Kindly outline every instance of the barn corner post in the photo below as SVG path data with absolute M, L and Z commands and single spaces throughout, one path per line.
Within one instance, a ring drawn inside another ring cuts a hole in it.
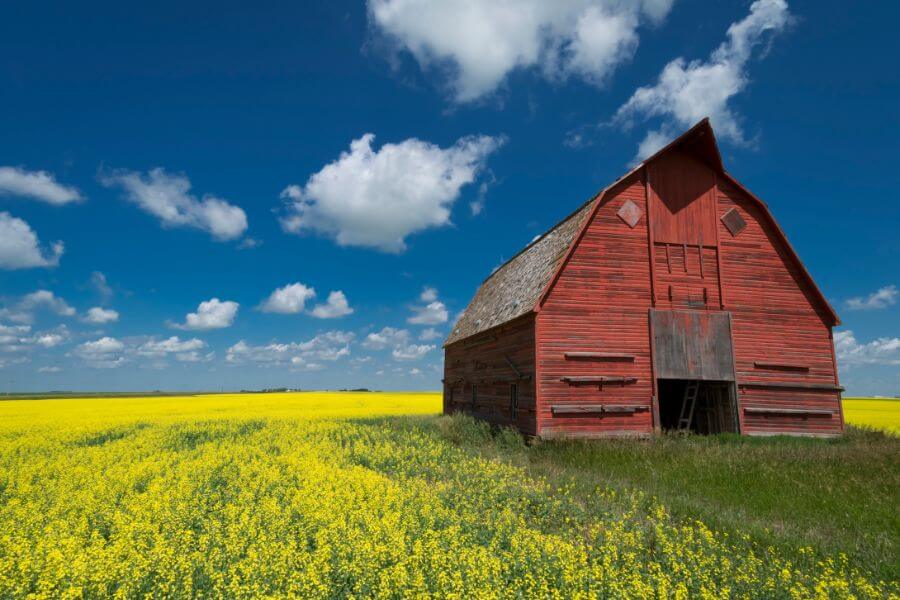
M 646 164 L 642 168 L 644 187 L 644 200 L 646 212 L 649 267 L 650 305 L 647 314 L 649 341 L 649 356 L 651 380 L 651 396 L 650 401 L 651 407 L 652 429 L 654 433 L 660 434 L 662 430 L 660 419 L 658 396 L 658 384 L 655 365 L 655 346 L 653 338 L 652 311 L 656 304 L 655 261 L 654 244 L 652 230 L 652 212 L 650 198 L 650 179 L 649 170 Z

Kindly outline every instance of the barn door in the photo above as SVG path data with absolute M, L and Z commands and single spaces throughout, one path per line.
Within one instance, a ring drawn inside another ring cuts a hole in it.
M 656 378 L 661 379 L 719 381 L 735 382 L 735 378 L 730 316 L 728 312 L 650 310 L 653 341 L 653 356 Z

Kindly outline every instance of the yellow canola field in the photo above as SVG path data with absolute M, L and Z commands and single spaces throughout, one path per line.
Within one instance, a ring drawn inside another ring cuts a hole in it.
M 467 450 L 465 438 L 480 426 L 463 417 L 437 417 L 441 398 L 435 394 L 368 394 L 302 393 L 0 402 L 0 598 L 265 597 L 337 598 L 360 597 L 522 598 L 657 597 L 886 597 L 891 591 L 849 568 L 843 560 L 819 561 L 805 551 L 787 557 L 767 548 L 751 553 L 699 523 L 676 524 L 662 506 L 638 493 L 625 496 L 600 489 L 587 501 L 530 476 L 522 468 Z M 508 444 L 522 443 L 517 436 L 504 433 Z
M 844 411 L 845 422 L 855 426 L 884 430 L 896 434 L 900 434 L 900 399 L 860 398 L 844 398 L 842 402 Z

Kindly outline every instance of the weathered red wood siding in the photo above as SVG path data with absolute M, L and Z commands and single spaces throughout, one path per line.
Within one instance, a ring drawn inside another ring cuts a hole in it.
M 739 388 L 743 432 L 753 434 L 779 433 L 832 434 L 841 432 L 843 427 L 839 392 L 834 389 L 816 389 L 757 386 L 764 383 L 837 386 L 829 315 L 805 279 L 799 266 L 760 207 L 749 197 L 725 178 L 718 180 L 718 216 L 723 215 L 735 207 L 747 223 L 746 229 L 734 237 L 720 221 L 719 232 L 725 309 L 732 312 L 736 367 L 739 383 L 758 385 Z M 828 415 L 761 413 L 757 411 L 768 408 L 831 411 Z
M 467 412 L 495 424 L 514 425 L 526 434 L 537 435 L 535 403 L 535 366 L 534 315 L 530 313 L 507 323 L 452 344 L 445 348 L 444 375 L 444 413 Z M 510 408 L 510 383 L 518 384 L 518 409 L 513 417 Z M 473 384 L 477 385 L 477 395 L 474 407 L 471 401 Z M 519 373 L 510 365 L 511 361 Z
M 586 224 L 584 233 L 545 300 L 537 317 L 537 349 L 539 394 L 538 429 L 542 436 L 591 436 L 652 433 L 651 400 L 653 389 L 649 342 L 650 268 L 645 191 L 640 175 L 635 174 L 606 193 L 593 219 Z M 552 406 L 571 403 L 582 405 L 607 405 L 640 407 L 635 413 L 609 413 L 554 416 Z M 625 384 L 614 383 L 573 385 L 560 379 L 567 376 L 620 376 L 637 378 L 635 383 Z M 634 360 L 566 359 L 565 352 L 601 352 L 630 354 Z M 643 213 L 637 225 L 631 229 L 616 213 L 628 199 L 637 204 Z

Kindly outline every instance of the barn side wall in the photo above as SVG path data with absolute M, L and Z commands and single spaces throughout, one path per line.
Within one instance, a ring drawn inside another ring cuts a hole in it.
M 445 348 L 443 409 L 445 414 L 465 412 L 495 424 L 515 426 L 525 434 L 537 435 L 535 401 L 535 343 L 534 314 L 529 314 L 510 322 L 449 345 Z M 517 384 L 517 409 L 513 412 L 511 407 L 510 384 Z M 472 399 L 473 385 L 477 387 L 474 403 Z
M 636 174 L 608 191 L 537 315 L 537 349 L 539 394 L 538 429 L 542 437 L 582 437 L 647 434 L 652 432 L 651 400 L 653 389 L 649 336 L 648 310 L 651 304 L 647 218 L 644 183 Z M 629 199 L 639 207 L 642 214 L 636 226 L 632 229 L 616 213 Z M 578 383 L 563 381 L 564 377 L 587 377 L 604 376 L 634 378 L 630 383 Z M 577 414 L 561 412 L 570 404 L 603 408 L 601 412 Z M 574 352 L 625 355 L 620 357 L 565 356 Z
M 838 434 L 844 429 L 834 358 L 833 342 L 829 318 L 795 261 L 760 207 L 738 187 L 721 177 L 718 182 L 717 215 L 722 216 L 734 207 L 747 223 L 747 228 L 734 237 L 720 220 L 718 225 L 721 257 L 721 272 L 725 309 L 732 312 L 736 368 L 739 387 L 742 427 L 744 433 L 760 435 L 778 433 L 819 435 Z M 797 383 L 797 388 L 785 387 Z

